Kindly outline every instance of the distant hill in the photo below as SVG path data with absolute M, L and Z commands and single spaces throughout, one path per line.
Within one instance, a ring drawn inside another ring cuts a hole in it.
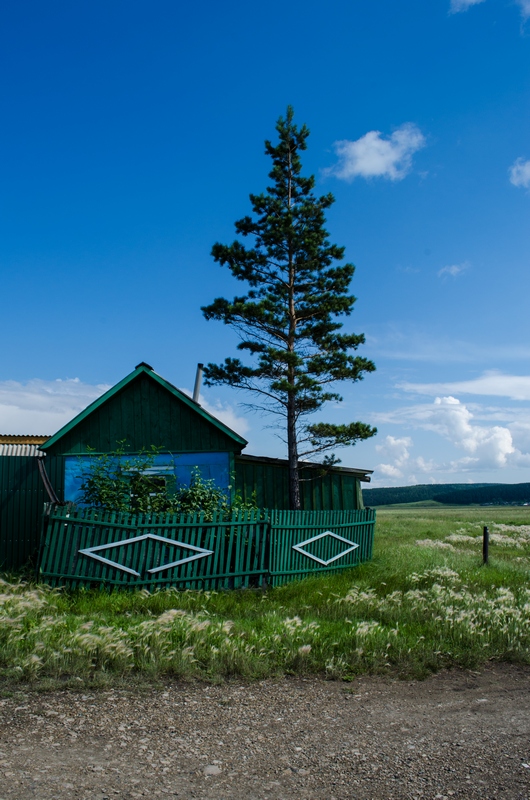
M 399 487 L 363 489 L 363 498 L 366 506 L 378 506 L 394 504 L 413 503 L 424 501 L 433 501 L 453 505 L 512 503 L 530 502 L 530 484 L 489 484 L 485 483 L 473 484 L 433 484 Z
M 463 490 L 459 491 L 445 491 L 439 494 L 435 495 L 434 499 L 440 503 L 449 504 L 465 505 L 476 504 L 482 505 L 487 504 L 497 505 L 501 504 L 519 504 L 530 503 L 530 483 L 522 483 L 518 484 L 500 484 L 485 486 L 476 485 L 468 486 Z

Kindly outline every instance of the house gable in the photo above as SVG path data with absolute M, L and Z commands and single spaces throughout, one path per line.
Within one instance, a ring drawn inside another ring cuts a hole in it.
M 159 376 L 148 365 L 141 364 L 132 373 L 88 407 L 41 446 L 42 450 L 52 455 L 65 455 L 86 454 L 88 450 L 98 453 L 112 452 L 123 440 L 131 453 L 155 446 L 163 451 L 184 452 L 227 451 L 239 454 L 248 442 L 203 409 L 186 395 Z

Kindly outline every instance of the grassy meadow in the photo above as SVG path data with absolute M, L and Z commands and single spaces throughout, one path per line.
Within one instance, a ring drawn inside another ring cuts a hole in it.
M 402 677 L 422 677 L 443 667 L 458 666 L 473 668 L 491 659 L 530 663 L 530 507 L 402 507 L 378 509 L 373 561 L 350 571 L 300 581 L 266 592 L 251 590 L 232 592 L 162 591 L 151 595 L 145 592 L 65 591 L 5 578 L 0 582 L 0 676 L 9 681 L 107 683 L 116 679 L 139 677 L 150 680 L 166 676 L 220 680 L 232 677 L 253 679 L 290 674 L 316 674 L 334 679 L 350 679 L 361 673 L 384 673 Z M 482 566 L 482 525 L 490 527 L 490 565 Z

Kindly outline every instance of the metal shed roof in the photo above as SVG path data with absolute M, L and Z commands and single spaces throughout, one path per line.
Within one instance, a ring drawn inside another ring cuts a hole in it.
M 1 443 L 0 441 L 0 456 L 21 456 L 44 457 L 45 454 L 41 451 L 36 444 L 17 444 Z
M 250 454 L 240 454 L 237 459 L 246 462 L 252 462 L 268 464 L 274 464 L 280 466 L 286 466 L 289 462 L 285 459 L 252 455 Z M 332 472 L 340 472 L 353 475 L 363 482 L 371 482 L 370 476 L 373 472 L 373 470 L 345 467 L 334 465 L 331 469 Z M 315 462 L 299 460 L 299 464 L 300 468 L 315 469 L 322 469 L 323 465 Z

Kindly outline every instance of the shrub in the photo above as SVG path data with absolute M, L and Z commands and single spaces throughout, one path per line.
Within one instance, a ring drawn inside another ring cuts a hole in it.
M 154 471 L 155 459 L 160 451 L 155 446 L 127 458 L 125 442 L 120 442 L 118 448 L 111 453 L 93 457 L 90 464 L 84 468 L 80 502 L 84 505 L 114 511 L 133 513 L 178 513 L 190 514 L 202 511 L 208 520 L 215 514 L 229 517 L 234 509 L 250 510 L 257 508 L 255 500 L 243 502 L 238 492 L 232 503 L 229 495 L 211 479 L 204 479 L 198 466 L 193 469 L 189 486 L 178 486 L 174 474 L 158 474 Z

